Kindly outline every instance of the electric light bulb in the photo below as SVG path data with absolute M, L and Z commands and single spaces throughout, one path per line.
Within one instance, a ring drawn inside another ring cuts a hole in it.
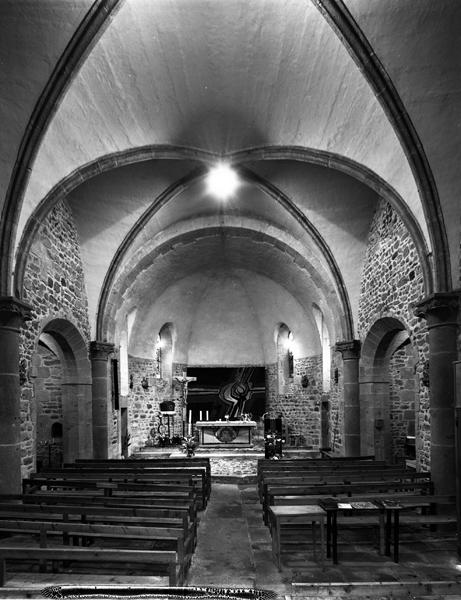
M 227 163 L 219 163 L 209 171 L 206 182 L 207 182 L 207 191 L 220 200 L 226 200 L 234 194 L 240 184 L 238 176 L 234 169 Z

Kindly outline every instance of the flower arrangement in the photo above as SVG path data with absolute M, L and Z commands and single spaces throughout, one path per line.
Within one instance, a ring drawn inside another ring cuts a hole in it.
M 268 431 L 264 436 L 265 448 L 265 457 L 271 459 L 276 460 L 282 457 L 282 447 L 286 440 L 280 436 L 277 432 L 272 431 Z
M 198 442 L 195 436 L 193 435 L 188 435 L 182 438 L 181 446 L 182 450 L 186 453 L 187 457 L 193 457 L 195 454 L 195 450 L 198 444 Z

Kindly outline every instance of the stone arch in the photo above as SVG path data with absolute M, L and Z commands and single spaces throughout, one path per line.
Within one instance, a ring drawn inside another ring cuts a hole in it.
M 85 181 L 96 175 L 122 166 L 153 159 L 165 159 L 192 160 L 198 162 L 199 166 L 186 176 L 171 186 L 160 195 L 145 214 L 134 227 L 132 232 L 122 244 L 114 260 L 119 261 L 137 228 L 141 227 L 154 211 L 177 195 L 186 186 L 195 179 L 203 176 L 206 164 L 211 164 L 217 157 L 212 153 L 180 146 L 168 145 L 153 145 L 130 149 L 106 155 L 88 163 L 75 170 L 53 187 L 41 201 L 25 226 L 15 254 L 16 259 L 13 271 L 13 288 L 19 298 L 23 285 L 25 262 L 24 257 L 28 256 L 30 244 L 44 217 L 52 207 Z M 422 232 L 413 215 L 406 206 L 404 201 L 390 185 L 363 165 L 336 153 L 324 151 L 313 148 L 286 146 L 263 146 L 233 153 L 228 157 L 239 169 L 247 179 L 260 186 L 272 197 L 282 198 L 280 192 L 244 165 L 256 160 L 295 160 L 331 168 L 345 173 L 367 185 L 392 205 L 409 230 L 418 252 L 423 270 L 425 291 L 427 295 L 434 291 L 434 274 L 428 257 L 429 251 Z M 435 274 L 443 281 L 442 286 L 446 286 L 444 275 Z M 286 206 L 287 210 L 293 210 L 292 204 Z M 99 304 L 100 309 L 105 300 L 101 298 Z M 104 289 L 111 288 L 106 280 Z M 447 255 L 444 250 L 439 256 Z M 317 243 L 319 238 L 315 235 Z M 335 267 L 334 261 L 331 266 Z
M 44 344 L 59 359 L 61 367 L 61 385 L 63 462 L 71 462 L 77 458 L 91 458 L 93 445 L 92 436 L 92 390 L 91 369 L 86 342 L 76 326 L 66 319 L 59 317 L 51 317 L 41 322 L 34 354 L 38 352 L 39 344 Z
M 415 416 L 417 412 L 416 375 L 415 370 L 418 360 L 417 353 L 413 347 L 410 329 L 399 317 L 389 315 L 377 319 L 370 328 L 362 347 L 360 366 L 360 408 L 361 450 L 362 454 L 373 454 L 379 459 L 394 462 L 404 459 L 404 448 L 406 437 L 415 434 Z
M 293 334 L 287 325 L 281 322 L 276 330 L 276 350 L 278 379 L 278 393 L 283 394 L 287 385 L 292 381 L 294 372 L 293 371 L 293 354 L 290 348 L 290 338 Z

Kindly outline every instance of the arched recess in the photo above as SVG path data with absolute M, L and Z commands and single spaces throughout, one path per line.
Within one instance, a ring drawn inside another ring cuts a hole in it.
M 417 429 L 416 418 L 418 407 L 416 376 L 417 353 L 413 347 L 410 335 L 404 323 L 396 317 L 390 316 L 378 319 L 371 327 L 362 346 L 360 369 L 360 415 L 361 449 L 362 454 L 374 454 L 377 459 L 393 463 L 401 461 L 405 455 L 405 444 L 407 436 L 414 436 Z
M 281 394 L 285 393 L 287 386 L 293 382 L 294 371 L 293 354 L 293 333 L 286 324 L 281 323 L 276 332 L 276 349 L 277 363 L 278 385 L 278 393 Z
M 40 334 L 38 338 L 34 354 L 38 355 L 40 345 L 45 346 L 60 361 L 60 396 L 62 407 L 62 438 L 63 462 L 71 462 L 78 458 L 91 458 L 93 453 L 92 426 L 92 408 L 91 367 L 86 343 L 77 328 L 68 320 L 61 318 L 51 318 L 42 322 Z M 34 386 L 37 391 L 39 387 L 40 370 L 36 370 Z
M 156 345 L 155 356 L 157 364 L 157 373 L 162 379 L 166 380 L 171 384 L 173 380 L 173 366 L 174 344 L 174 328 L 172 323 L 165 323 L 161 328 L 158 335 L 158 340 Z

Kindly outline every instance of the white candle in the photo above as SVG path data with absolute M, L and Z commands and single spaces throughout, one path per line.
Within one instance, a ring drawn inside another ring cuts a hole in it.
M 199 420 L 202 421 L 202 411 L 200 411 L 199 414 Z
M 192 433 L 192 425 L 189 421 L 188 428 L 188 435 L 190 436 Z
M 207 409 L 206 414 L 206 419 L 208 422 L 209 418 L 209 412 Z
M 189 410 L 189 423 L 193 422 L 192 421 L 192 412 L 193 411 Z

